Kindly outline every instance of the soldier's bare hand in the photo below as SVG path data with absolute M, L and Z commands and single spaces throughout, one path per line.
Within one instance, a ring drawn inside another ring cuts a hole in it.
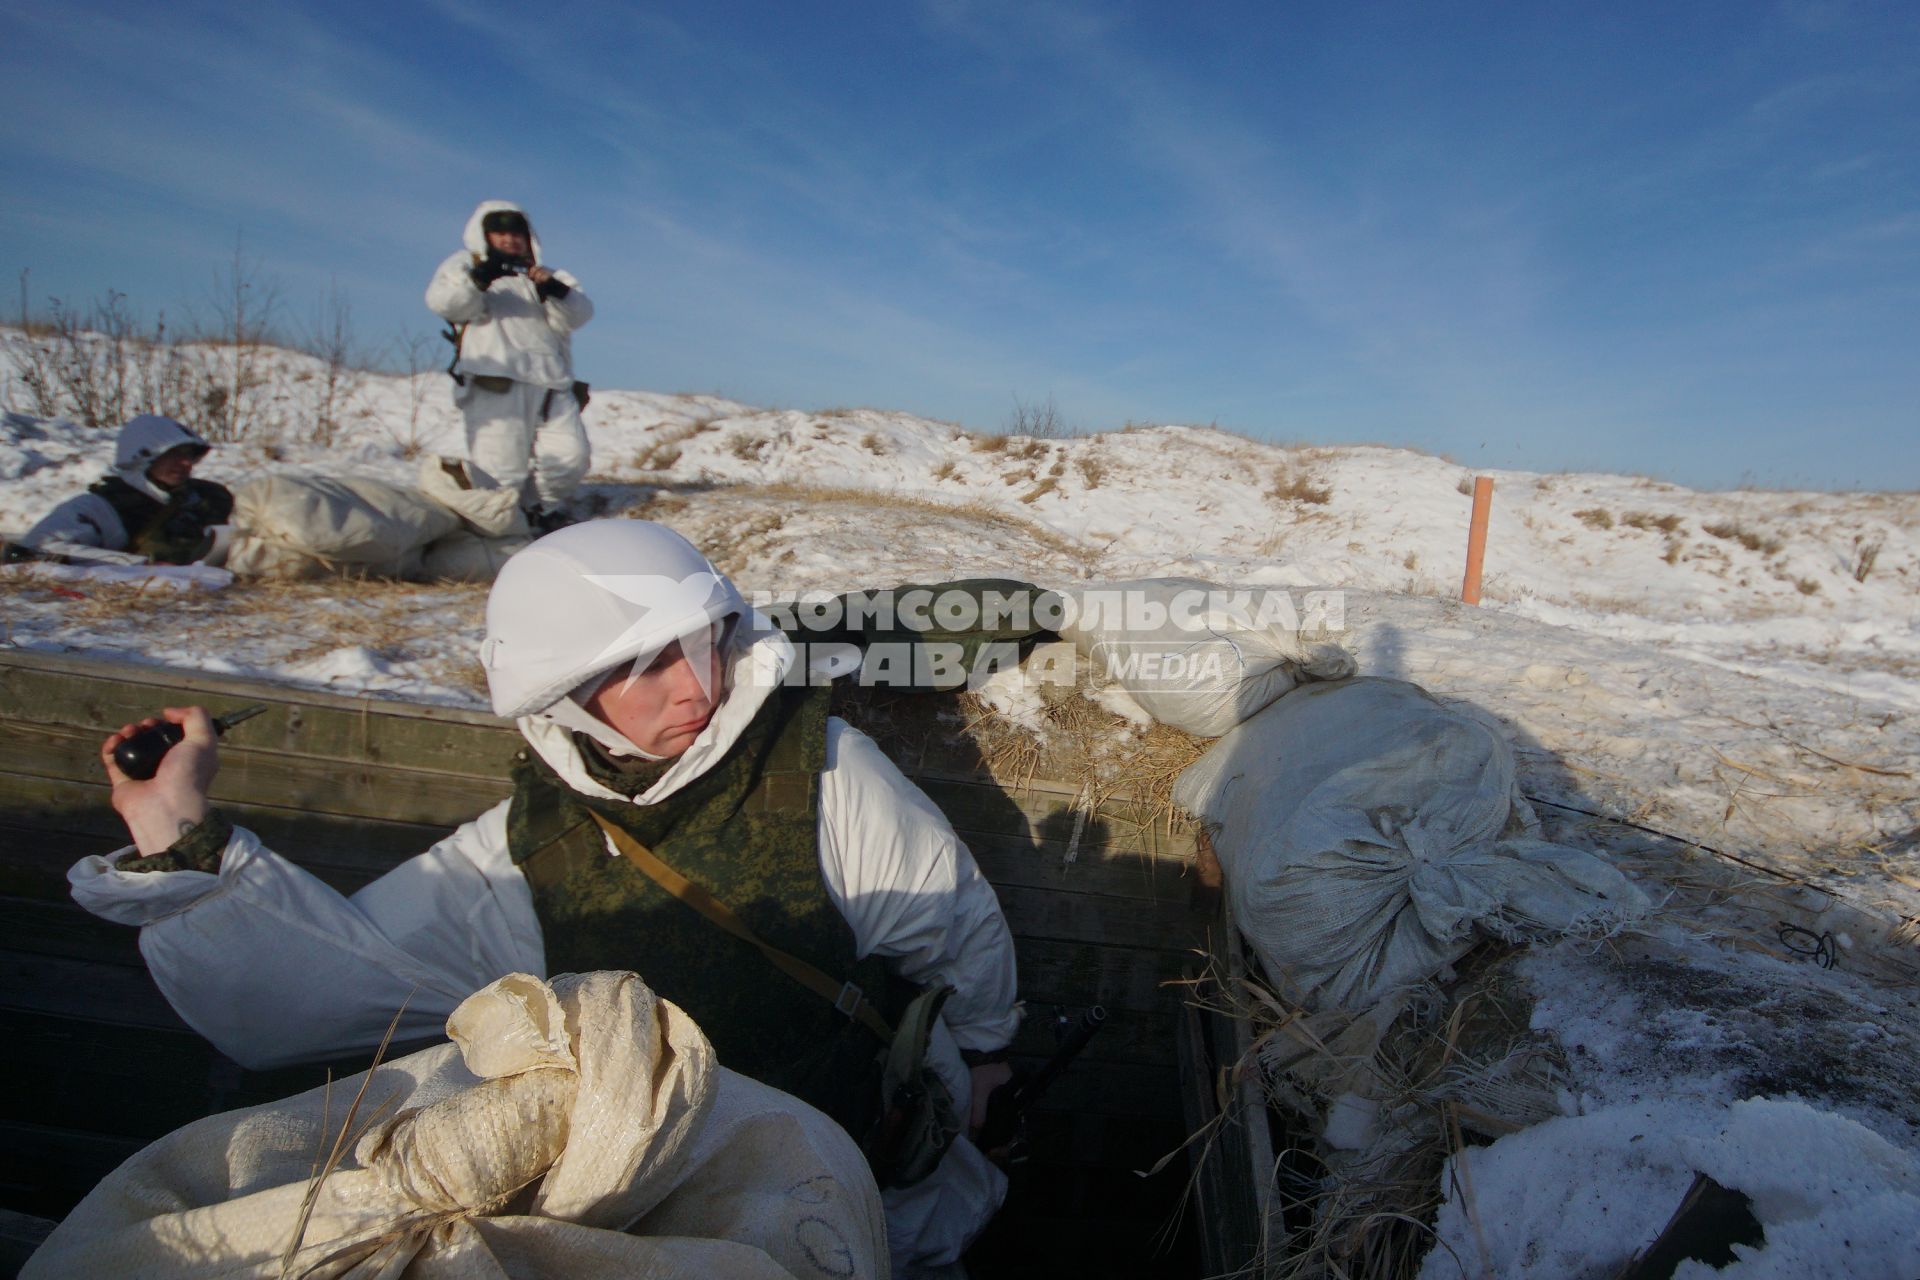
M 553 278 L 553 272 L 547 267 L 540 265 L 535 265 L 527 271 L 528 278 L 537 285 L 545 283 Z
M 104 741 L 100 754 L 112 790 L 111 803 L 125 823 L 141 855 L 162 852 L 205 818 L 209 808 L 207 793 L 218 767 L 217 736 L 206 710 L 196 707 L 163 709 L 162 716 L 126 725 Z M 180 725 L 185 737 L 164 755 L 153 778 L 143 781 L 130 778 L 113 761 L 114 748 L 140 730 L 165 722 Z

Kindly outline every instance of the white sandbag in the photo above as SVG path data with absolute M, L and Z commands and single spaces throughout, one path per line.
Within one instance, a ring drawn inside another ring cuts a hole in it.
M 416 564 L 419 549 L 460 527 L 460 517 L 422 492 L 367 478 L 292 474 L 271 476 L 241 484 L 235 491 L 234 527 L 236 543 L 243 537 L 273 543 L 335 565 L 355 566 L 401 577 L 394 569 Z
M 1289 598 L 1280 618 L 1261 619 L 1256 593 L 1234 592 L 1197 579 L 1164 578 L 1127 581 L 1062 593 L 1069 600 L 1069 619 L 1059 632 L 1091 661 L 1095 682 L 1120 686 L 1156 720 L 1199 736 L 1218 737 L 1304 681 L 1342 678 L 1354 674 L 1353 660 L 1337 645 L 1323 638 L 1304 638 Z
M 422 553 L 419 575 L 429 580 L 446 581 L 491 582 L 508 559 L 532 541 L 531 536 L 494 538 L 484 537 L 466 528 L 462 528 L 428 545 Z
M 495 579 L 508 558 L 534 540 L 519 500 L 519 489 L 467 487 L 465 464 L 456 459 L 428 455 L 422 459 L 419 471 L 420 491 L 457 515 L 462 525 L 423 548 L 419 575 L 430 580 L 482 582 Z
M 457 459 L 430 455 L 422 458 L 418 474 L 419 487 L 423 494 L 452 511 L 476 534 L 484 538 L 526 540 L 532 532 L 520 503 L 520 491 L 516 488 L 474 488 L 466 480 L 465 464 Z
M 1410 683 L 1367 678 L 1304 687 L 1282 698 L 1230 733 L 1183 773 L 1173 798 L 1208 825 L 1224 871 L 1233 919 L 1260 956 L 1270 979 L 1310 1006 L 1359 1010 L 1433 977 L 1472 945 L 1475 932 L 1511 939 L 1613 929 L 1647 911 L 1647 897 L 1601 857 L 1540 839 L 1538 820 L 1516 787 L 1513 755 L 1503 736 L 1469 715 L 1447 708 Z
M 495 1280 L 728 1277 L 743 1280 L 799 1280 L 819 1276 L 885 1277 L 887 1266 L 879 1197 L 859 1151 L 837 1125 L 795 1099 L 717 1067 L 707 1040 L 687 1016 L 626 972 L 539 978 L 510 974 L 467 999 L 447 1022 L 453 1043 L 386 1064 L 373 1071 L 356 1123 L 370 1126 L 318 1188 L 301 1228 L 315 1159 L 330 1147 L 364 1076 L 263 1106 L 200 1120 L 143 1149 L 100 1183 L 29 1260 L 22 1277 L 137 1275 L 148 1278 L 330 1276 Z M 281 1262 L 299 1234 L 289 1270 Z
M 282 581 L 310 580 L 332 575 L 334 571 L 327 562 L 280 543 L 237 529 L 231 539 L 223 565 L 237 577 L 256 580 L 268 579 Z

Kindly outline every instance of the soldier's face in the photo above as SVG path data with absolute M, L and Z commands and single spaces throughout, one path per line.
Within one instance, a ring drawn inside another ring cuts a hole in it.
M 717 643 L 706 644 L 704 680 L 677 640 L 655 656 L 644 670 L 618 674 L 606 681 L 583 705 L 591 713 L 623 734 L 631 743 L 653 756 L 670 759 L 685 752 L 706 728 L 722 695 L 720 647 Z
M 181 448 L 168 452 L 147 467 L 146 476 L 158 487 L 171 492 L 191 477 L 198 458 L 192 449 Z
M 486 238 L 489 246 L 508 254 L 523 258 L 531 257 L 531 241 L 528 233 L 517 231 L 487 231 Z

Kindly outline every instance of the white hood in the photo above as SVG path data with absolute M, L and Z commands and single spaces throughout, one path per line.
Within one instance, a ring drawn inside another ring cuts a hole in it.
M 520 213 L 522 217 L 527 217 L 529 237 L 534 264 L 539 264 L 542 260 L 540 240 L 523 208 L 515 202 L 500 200 L 484 200 L 478 205 L 470 216 L 463 232 L 463 244 L 466 250 L 478 259 L 486 256 L 489 247 L 482 223 L 486 215 L 495 212 L 510 211 Z
M 174 419 L 151 414 L 135 416 L 123 426 L 117 437 L 113 471 L 129 484 L 164 504 L 170 496 L 146 477 L 146 470 L 163 455 L 183 446 L 196 449 L 196 457 L 204 456 L 212 448 L 205 439 Z

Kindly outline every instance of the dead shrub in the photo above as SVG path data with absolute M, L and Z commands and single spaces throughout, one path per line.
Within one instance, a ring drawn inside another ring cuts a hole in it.
M 1006 428 L 1007 435 L 1029 437 L 1039 441 L 1071 438 L 1079 433 L 1064 423 L 1051 396 L 1042 403 L 1026 402 L 1015 396 L 1014 409 Z
M 729 453 L 734 457 L 746 462 L 760 462 L 771 445 L 772 441 L 759 437 L 748 430 L 731 436 L 727 445 Z
M 1820 583 L 1813 579 L 1805 577 L 1791 580 L 1801 595 L 1811 596 L 1819 593 L 1821 589 Z
M 1330 502 L 1333 493 L 1329 486 L 1316 483 L 1309 473 L 1295 470 L 1284 464 L 1276 468 L 1272 483 L 1267 492 L 1266 497 L 1302 505 L 1324 505 Z
M 894 445 L 890 440 L 876 431 L 870 431 L 862 437 L 860 442 L 863 448 L 878 456 L 884 457 L 894 452 Z

